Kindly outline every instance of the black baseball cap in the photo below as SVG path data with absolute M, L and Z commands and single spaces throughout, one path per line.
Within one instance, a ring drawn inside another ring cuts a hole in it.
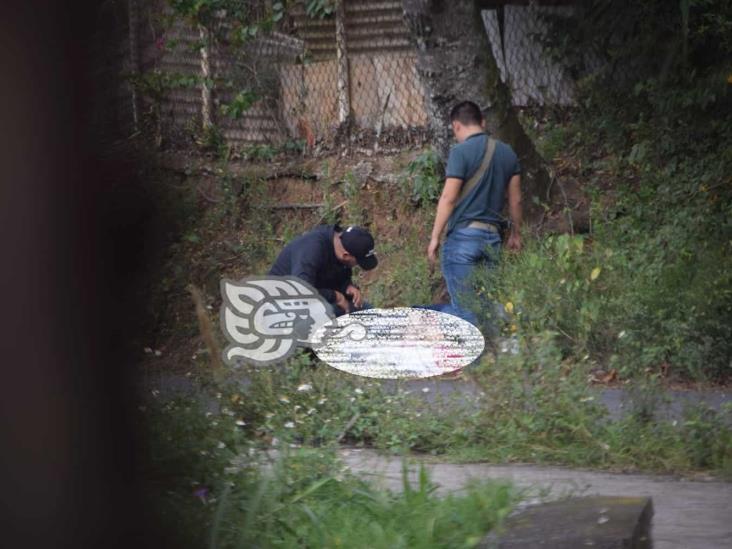
M 356 258 L 359 266 L 365 270 L 370 270 L 376 267 L 378 263 L 374 248 L 374 240 L 369 231 L 363 228 L 355 226 L 347 226 L 341 233 L 341 241 L 345 249 Z

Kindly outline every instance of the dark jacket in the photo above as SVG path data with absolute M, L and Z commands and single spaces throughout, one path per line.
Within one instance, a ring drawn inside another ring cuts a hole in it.
M 328 302 L 335 304 L 335 290 L 345 294 L 346 287 L 351 283 L 352 269 L 338 261 L 335 254 L 333 240 L 337 225 L 321 225 L 289 242 L 281 252 L 275 261 L 268 274 L 279 276 L 295 276 L 307 282 L 317 289 Z

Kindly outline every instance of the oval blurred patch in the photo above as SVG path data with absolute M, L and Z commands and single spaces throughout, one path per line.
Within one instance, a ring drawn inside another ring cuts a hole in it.
M 374 378 L 397 379 L 411 379 L 435 376 L 459 370 L 474 361 L 482 353 L 485 342 L 480 330 L 470 323 L 450 314 L 424 309 L 402 307 L 390 309 L 371 309 L 341 316 L 319 327 L 312 338 L 312 347 L 319 358 L 334 368 L 353 374 Z

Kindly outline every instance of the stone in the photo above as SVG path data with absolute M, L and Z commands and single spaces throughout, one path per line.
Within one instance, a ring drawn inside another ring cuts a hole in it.
M 586 547 L 597 549 L 652 549 L 651 522 L 653 514 L 652 499 L 645 497 L 622 497 L 594 496 L 592 497 L 573 498 L 528 507 L 507 519 L 502 526 L 483 539 L 479 547 L 486 549 L 578 549 Z

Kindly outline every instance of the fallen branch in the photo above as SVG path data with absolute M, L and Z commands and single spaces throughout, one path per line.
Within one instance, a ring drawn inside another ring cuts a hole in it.
M 348 202 L 348 200 L 345 200 L 331 209 L 323 213 L 319 219 L 317 223 L 321 223 L 329 213 L 336 211 L 340 209 L 345 206 Z
M 284 178 L 299 179 L 306 180 L 317 180 L 318 176 L 314 174 L 306 173 L 284 172 L 279 173 L 277 172 L 267 176 L 265 179 L 269 181 Z
M 272 209 L 315 209 L 323 207 L 326 204 L 320 203 L 296 203 L 292 204 L 278 204 L 269 207 Z
M 210 360 L 214 370 L 214 376 L 218 376 L 223 370 L 223 365 L 221 357 L 221 350 L 216 340 L 213 325 L 205 307 L 201 291 L 191 283 L 187 288 L 191 296 L 194 303 L 200 332 L 209 353 Z
M 346 425 L 343 430 L 337 438 L 336 441 L 340 443 L 347 433 L 353 426 L 359 418 L 361 414 L 360 412 L 357 412 Z

